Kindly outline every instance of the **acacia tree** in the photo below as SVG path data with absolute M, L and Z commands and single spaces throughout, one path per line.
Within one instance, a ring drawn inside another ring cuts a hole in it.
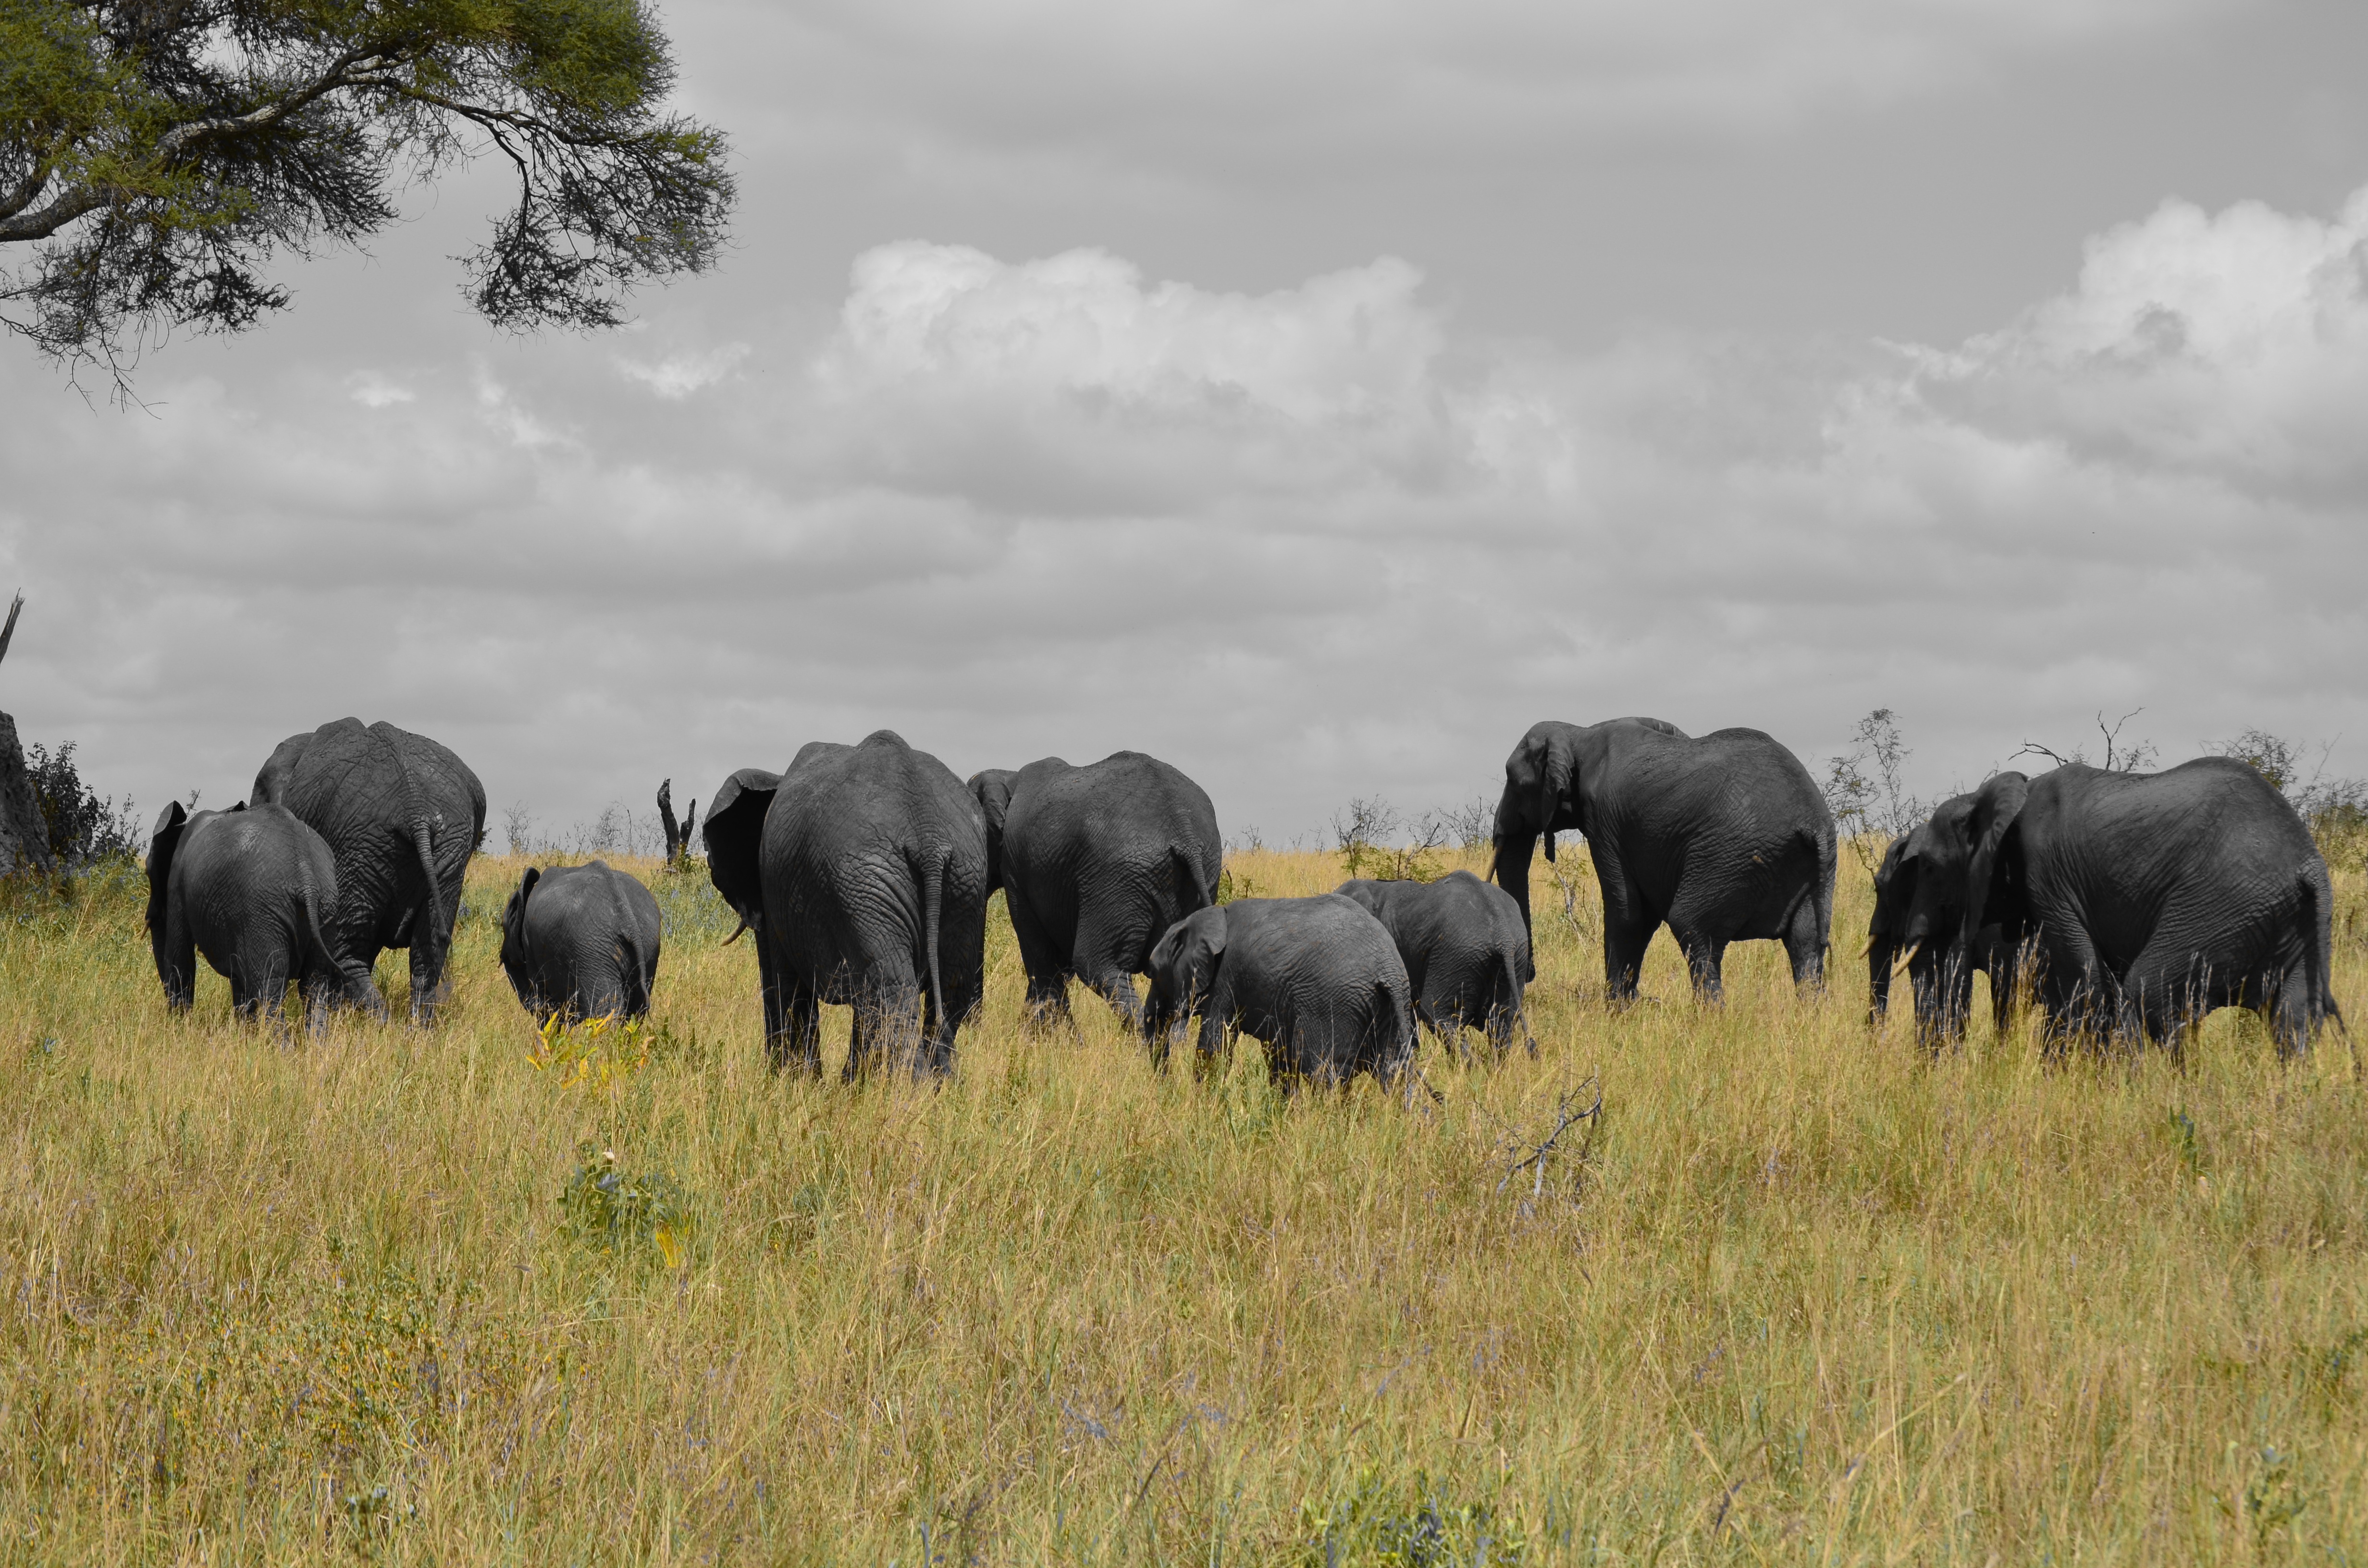
M 105 366 L 120 389 L 141 347 L 169 327 L 236 333 L 290 300 L 263 272 L 273 255 L 356 245 L 395 219 L 401 188 L 485 153 L 504 156 L 516 175 L 516 204 L 463 263 L 472 305 L 509 330 L 615 325 L 622 294 L 637 283 L 712 265 L 734 191 L 719 131 L 663 108 L 675 77 L 667 42 L 642 0 L 0 0 L 0 319 L 46 355 L 71 367 Z

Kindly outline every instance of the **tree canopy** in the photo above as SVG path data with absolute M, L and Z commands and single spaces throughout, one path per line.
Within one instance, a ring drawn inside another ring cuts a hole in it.
M 675 75 L 667 42 L 642 0 L 0 0 L 0 316 L 13 331 L 67 365 L 104 365 L 120 383 L 140 347 L 168 327 L 236 333 L 290 301 L 264 269 L 273 255 L 358 244 L 395 219 L 401 188 L 484 153 L 504 155 L 516 174 L 516 204 L 462 262 L 471 302 L 490 321 L 511 329 L 609 326 L 621 319 L 621 295 L 637 283 L 712 265 L 734 191 L 719 131 L 664 108 Z

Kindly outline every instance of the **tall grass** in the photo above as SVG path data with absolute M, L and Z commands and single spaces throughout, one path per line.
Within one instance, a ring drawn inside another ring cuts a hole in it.
M 1154 1074 L 1098 999 L 1079 994 L 1075 1031 L 1022 1032 L 1022 978 L 999 905 L 990 911 L 989 997 L 948 1087 L 837 1084 L 838 1016 L 824 1083 L 767 1076 L 750 954 L 703 884 L 645 866 L 671 922 L 651 1028 L 542 1041 L 506 989 L 491 920 L 523 861 L 478 861 L 455 946 L 456 995 L 433 1031 L 345 1020 L 316 1040 L 237 1026 L 211 972 L 190 1018 L 168 1018 L 141 933 L 137 879 L 95 879 L 66 902 L 19 893 L 0 916 L 0 1547 L 9 1561 L 749 1562 L 2361 1562 L 2368 1551 L 2368 1103 L 2342 1038 L 2283 1068 L 2249 1015 L 2215 1015 L 2180 1073 L 2159 1052 L 2046 1063 L 2029 1032 L 1975 1038 L 1938 1060 L 1864 1025 L 1865 873 L 1844 856 L 1832 989 L 1796 996 L 1773 943 L 1733 949 L 1724 1008 L 1699 1008 L 1664 937 L 1634 1008 L 1603 1006 L 1594 888 L 1574 854 L 1575 918 L 1540 865 L 1534 1058 L 1466 1062 L 1426 1045 L 1427 1094 L 1277 1095 L 1251 1047 L 1205 1081 Z M 1338 880 L 1338 857 L 1250 852 L 1229 862 L 1235 892 L 1303 893 Z M 2367 1028 L 2361 872 L 2340 869 L 2338 996 Z M 1516 1172 L 1590 1076 L 1603 1108 Z

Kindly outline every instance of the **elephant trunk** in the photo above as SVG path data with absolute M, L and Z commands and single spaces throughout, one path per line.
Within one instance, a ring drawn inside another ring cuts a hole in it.
M 1531 907 L 1530 873 L 1537 835 L 1532 832 L 1500 829 L 1495 838 L 1495 855 L 1491 874 L 1494 881 L 1514 898 L 1522 915 L 1525 931 L 1534 938 Z
M 1870 1023 L 1880 1024 L 1887 1015 L 1889 996 L 1898 956 L 1898 948 L 1896 939 L 1885 933 L 1872 937 L 1867 952 L 1870 983 Z

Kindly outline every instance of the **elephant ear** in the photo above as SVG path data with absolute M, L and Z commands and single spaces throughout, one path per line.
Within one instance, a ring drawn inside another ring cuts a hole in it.
M 146 919 L 150 930 L 161 929 L 172 864 L 189 817 L 180 801 L 173 801 L 160 813 L 154 831 L 146 866 L 150 892 Z
M 1907 924 L 1907 912 L 1913 903 L 1919 867 L 1914 854 L 1914 841 L 1919 829 L 1892 840 L 1874 875 L 1875 903 L 1869 929 L 1871 939 L 1896 938 Z
M 1577 749 L 1573 737 L 1566 732 L 1541 735 L 1542 752 L 1539 762 L 1540 779 L 1536 821 L 1543 840 L 1543 853 L 1550 863 L 1556 859 L 1554 827 L 1562 801 L 1571 797 L 1577 777 Z
M 712 882 L 746 926 L 754 928 L 762 926 L 762 901 L 757 859 L 765 819 L 780 782 L 780 776 L 762 769 L 745 768 L 734 773 L 712 797 L 702 832 Z
M 291 735 L 277 746 L 256 777 L 249 798 L 251 804 L 288 804 L 285 796 L 290 778 L 317 732 Z
M 1213 991 L 1215 976 L 1227 945 L 1228 919 L 1222 905 L 1201 909 L 1170 926 L 1155 948 L 1149 960 L 1152 972 L 1170 976 L 1178 1006 L 1192 1010 Z
M 1001 866 L 1004 832 L 1017 772 L 1007 769 L 985 769 L 970 778 L 967 786 L 980 806 L 984 817 L 988 865 L 986 887 L 989 892 L 1002 885 Z
M 520 882 L 507 903 L 502 921 L 503 936 L 500 957 L 506 967 L 525 960 L 525 915 L 529 898 L 541 879 L 541 873 L 540 868 L 529 867 L 522 875 Z
M 1977 793 L 1965 825 L 1972 852 L 1967 876 L 1964 939 L 1970 946 L 1982 925 L 2009 836 L 2028 799 L 2029 779 L 2020 772 L 2005 772 L 1993 777 Z

